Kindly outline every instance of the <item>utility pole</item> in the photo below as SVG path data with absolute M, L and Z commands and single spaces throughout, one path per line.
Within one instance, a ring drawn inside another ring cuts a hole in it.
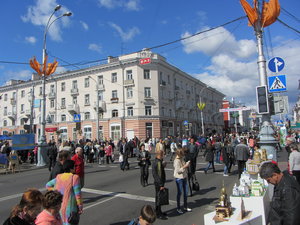
M 34 89 L 35 87 L 34 82 L 33 80 L 32 90 L 31 88 L 30 95 L 30 101 L 31 105 L 30 110 L 30 133 L 33 133 L 34 131 L 33 127 L 34 107 L 35 96 L 34 93 Z

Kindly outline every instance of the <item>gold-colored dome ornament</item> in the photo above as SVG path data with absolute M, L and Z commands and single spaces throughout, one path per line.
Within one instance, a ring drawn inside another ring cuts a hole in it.
M 254 154 L 253 159 L 254 163 L 260 163 L 261 161 L 261 155 L 259 151 L 255 151 Z
M 267 161 L 267 156 L 266 149 L 262 149 L 261 158 L 262 161 Z

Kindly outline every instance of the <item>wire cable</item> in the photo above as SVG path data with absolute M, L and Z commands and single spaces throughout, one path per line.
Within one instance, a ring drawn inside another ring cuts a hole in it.
M 295 16 L 287 11 L 287 10 L 281 7 L 281 10 L 288 15 L 294 19 L 298 22 L 300 23 L 300 19 Z
M 300 34 L 300 31 L 290 26 L 278 18 L 277 19 L 278 23 L 279 22 L 288 28 L 296 32 L 296 33 Z

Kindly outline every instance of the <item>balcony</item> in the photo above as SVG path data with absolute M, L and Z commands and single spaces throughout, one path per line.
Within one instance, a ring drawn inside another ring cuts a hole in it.
M 105 91 L 105 87 L 104 84 L 99 84 L 98 86 L 98 90 L 101 91 Z
M 8 118 L 12 120 L 16 120 L 16 112 L 11 111 L 7 113 Z
M 11 98 L 10 101 L 11 105 L 16 105 L 16 99 L 15 98 Z
M 175 88 L 176 91 L 179 91 L 180 89 L 180 87 L 176 85 Z
M 166 81 L 161 80 L 160 82 L 160 86 L 163 87 L 167 86 L 166 85 Z
M 74 114 L 79 113 L 79 105 L 77 104 L 72 104 L 68 105 L 68 108 L 67 109 L 70 114 Z
M 119 99 L 120 98 L 111 98 L 111 103 L 118 103 Z
M 105 112 L 106 110 L 106 102 L 104 101 L 99 101 L 99 112 L 102 112 L 100 111 Z M 94 109 L 97 110 L 97 102 L 94 102 Z
M 133 86 L 134 84 L 134 79 L 130 79 L 128 80 L 124 80 L 124 86 Z
M 79 91 L 78 88 L 72 88 L 71 91 L 71 95 L 74 96 L 75 95 L 79 95 Z
M 25 112 L 25 116 L 30 117 L 31 115 L 31 110 L 30 109 L 26 109 Z
M 52 91 L 48 93 L 48 98 L 51 99 L 55 99 L 56 95 L 56 93 Z

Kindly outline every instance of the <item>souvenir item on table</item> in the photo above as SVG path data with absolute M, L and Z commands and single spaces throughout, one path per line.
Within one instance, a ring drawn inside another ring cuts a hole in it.
M 261 155 L 259 151 L 255 151 L 252 162 L 255 163 L 259 163 L 257 164 L 261 163 Z
M 241 175 L 240 180 L 240 184 L 243 183 L 245 183 L 249 188 L 251 185 L 251 180 L 250 175 L 247 171 L 246 168 L 243 173 Z
M 263 161 L 267 161 L 267 156 L 266 149 L 262 149 L 261 152 L 262 152 L 261 155 L 261 160 Z
M 256 180 L 252 182 L 251 187 L 251 194 L 255 196 L 260 196 L 262 195 L 264 191 L 263 184 Z
M 233 188 L 232 195 L 233 196 L 239 196 L 239 189 L 237 185 L 236 186 L 236 182 Z
M 231 204 L 227 195 L 225 186 L 224 185 L 224 180 L 223 182 L 223 186 L 221 190 L 219 201 L 217 205 L 216 206 L 215 211 L 216 209 L 216 214 L 213 219 L 216 221 L 228 221 L 228 218 L 231 216 L 232 212 Z
M 250 196 L 250 192 L 249 187 L 245 181 L 243 180 L 241 180 L 240 185 L 238 188 L 239 190 L 239 195 L 242 196 L 246 197 Z

